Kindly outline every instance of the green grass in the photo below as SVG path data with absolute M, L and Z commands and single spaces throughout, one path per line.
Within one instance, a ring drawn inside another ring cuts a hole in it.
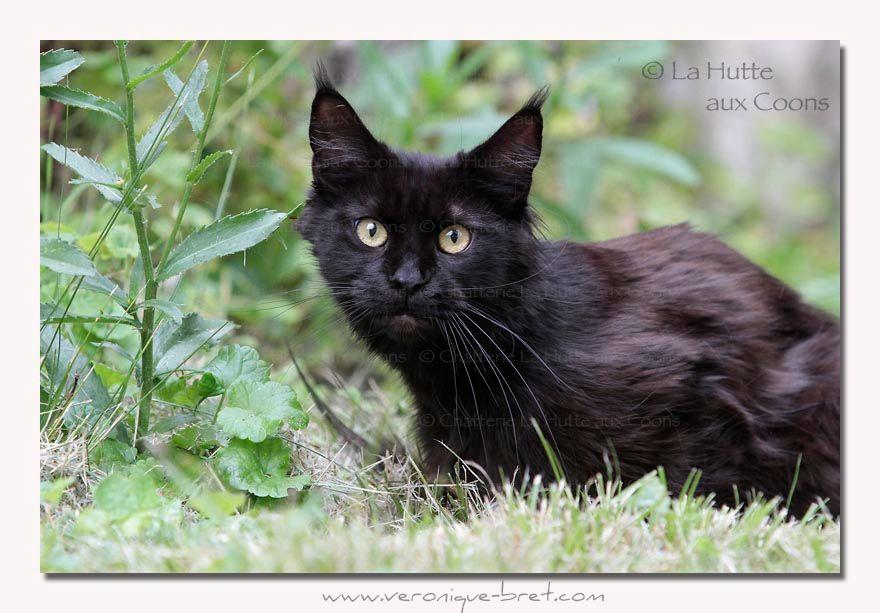
M 555 489 L 544 497 L 508 495 L 488 504 L 467 523 L 437 515 L 414 520 L 404 519 L 382 526 L 330 514 L 312 506 L 237 516 L 218 522 L 188 522 L 180 529 L 170 527 L 157 538 L 133 537 L 109 534 L 96 537 L 64 538 L 48 529 L 44 532 L 43 571 L 51 572 L 503 572 L 839 572 L 840 525 L 821 515 L 805 522 L 785 522 L 770 503 L 754 503 L 739 515 L 730 510 L 715 510 L 702 501 L 661 499 L 664 510 L 649 512 L 633 502 L 631 489 L 601 502 L 577 503 L 567 490 Z
M 625 489 L 600 477 L 586 496 L 573 494 L 569 487 L 536 485 L 525 491 L 504 490 L 494 499 L 480 499 L 470 487 L 452 484 L 425 485 L 412 461 L 386 458 L 376 466 L 338 438 L 323 419 L 315 418 L 308 429 L 285 434 L 294 449 L 294 462 L 312 474 L 313 488 L 289 499 L 218 520 L 205 519 L 175 499 L 172 487 L 162 490 L 174 512 L 165 507 L 139 519 L 136 527 L 107 524 L 83 531 L 80 518 L 91 505 L 94 488 L 103 476 L 86 466 L 76 444 L 44 449 L 44 479 L 53 480 L 66 473 L 77 479 L 55 505 L 43 504 L 42 570 L 46 572 L 698 572 L 840 572 L 840 523 L 816 511 L 797 521 L 786 517 L 777 501 L 755 500 L 740 510 L 713 507 L 707 499 L 668 495 L 661 474 L 653 473 Z M 372 424 L 356 424 L 358 430 L 369 432 L 396 410 L 394 400 L 369 394 L 364 398 L 350 388 L 342 388 L 368 409 Z M 355 405 L 337 395 L 336 408 L 354 411 Z

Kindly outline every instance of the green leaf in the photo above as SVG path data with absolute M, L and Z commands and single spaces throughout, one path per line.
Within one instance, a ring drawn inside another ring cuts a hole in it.
M 40 86 L 53 85 L 59 81 L 82 64 L 85 60 L 78 52 L 66 49 L 58 49 L 45 52 L 40 55 Z
M 153 123 L 137 144 L 136 149 L 138 162 L 144 168 L 149 167 L 158 157 L 164 149 L 166 144 L 165 140 L 178 126 L 184 117 L 196 113 L 193 108 L 193 103 L 198 110 L 198 96 L 205 87 L 208 68 L 207 62 L 203 60 L 194 69 L 184 90 L 175 100 Z M 176 95 L 181 91 L 178 87 Z M 201 115 L 201 109 L 197 113 Z
M 181 323 L 184 316 L 178 305 L 175 304 L 167 300 L 158 298 L 145 301 L 142 306 L 148 307 L 152 307 L 162 312 L 171 318 L 176 323 Z
M 96 448 L 90 452 L 89 459 L 92 465 L 105 472 L 111 472 L 121 467 L 127 466 L 133 463 L 136 458 L 136 449 L 130 445 L 114 439 L 106 439 L 96 446 Z
M 229 445 L 216 453 L 217 468 L 232 486 L 245 490 L 257 496 L 267 496 L 275 498 L 285 498 L 289 489 L 300 490 L 311 483 L 309 475 L 288 476 L 291 465 L 290 449 L 284 441 L 278 438 L 272 438 L 259 443 L 234 438 Z
M 51 506 L 57 505 L 60 501 L 62 494 L 77 480 L 73 477 L 66 477 L 50 481 L 42 481 L 40 484 L 40 497 L 41 503 Z
M 118 175 L 96 161 L 82 155 L 75 151 L 54 143 L 48 143 L 42 147 L 53 159 L 70 168 L 92 184 L 110 202 L 117 203 L 122 200 L 122 191 L 108 186 L 115 184 L 122 185 L 123 181 Z
M 110 296 L 114 300 L 121 306 L 127 308 L 128 302 L 124 291 L 116 284 L 102 275 L 98 274 L 97 276 L 84 277 L 81 287 L 84 289 Z
M 184 377 L 170 377 L 164 384 L 158 387 L 155 393 L 155 397 L 167 403 L 185 407 L 193 407 L 206 396 L 200 393 L 195 385 L 189 385 Z
M 197 422 L 199 418 L 195 415 L 184 413 L 178 413 L 159 420 L 152 425 L 149 430 L 152 433 L 162 434 L 170 432 L 182 426 L 187 426 Z
M 180 100 L 183 105 L 184 112 L 191 125 L 193 132 L 198 136 L 204 125 L 204 116 L 198 102 L 198 98 L 207 83 L 208 63 L 204 60 L 197 65 L 189 79 L 184 94 L 180 96 Z M 175 95 L 179 95 L 185 84 L 170 70 L 166 70 L 163 74 L 167 84 Z
M 236 345 L 222 347 L 215 358 L 201 370 L 207 375 L 202 379 L 209 378 L 205 385 L 210 384 L 212 388 L 219 388 L 219 393 L 206 395 L 216 395 L 228 389 L 238 381 L 243 380 L 262 382 L 269 382 L 269 365 L 260 358 L 258 353 L 254 348 Z
M 199 423 L 195 423 L 182 428 L 173 433 L 171 439 L 171 443 L 179 448 L 189 450 L 198 453 L 207 450 L 228 445 L 230 438 L 216 426 L 213 424 Z
M 224 86 L 229 83 L 240 75 L 265 49 L 260 49 L 245 62 L 237 71 L 224 81 Z
M 156 478 L 147 473 L 139 471 L 131 471 L 131 473 L 115 472 L 104 478 L 97 487 L 94 494 L 94 500 L 95 508 L 107 514 L 110 518 L 120 520 L 139 512 L 157 510 L 163 506 L 163 498 L 158 492 L 158 486 Z
M 138 327 L 138 322 L 132 318 L 128 318 L 122 315 L 117 316 L 112 308 L 112 305 L 106 303 L 96 309 L 90 308 L 83 312 L 78 310 L 68 309 L 65 313 L 65 305 L 48 303 L 40 303 L 40 320 L 41 324 L 51 320 L 57 324 L 62 318 L 66 321 L 60 323 L 67 323 L 71 320 L 76 319 L 81 319 L 85 320 L 93 318 L 96 319 L 105 316 L 104 307 L 108 307 L 106 315 L 119 317 L 118 323 L 134 327 Z M 81 305 L 90 303 L 91 302 L 82 295 L 78 295 L 75 300 L 75 304 Z M 85 325 L 91 325 L 92 322 L 86 322 L 80 321 L 79 323 Z M 109 325 L 105 323 L 94 322 L 95 325 Z
M 154 352 L 157 357 L 155 371 L 158 375 L 176 370 L 201 348 L 209 343 L 217 341 L 234 327 L 230 322 L 222 320 L 212 320 L 204 319 L 195 313 L 189 313 L 183 317 L 182 321 L 178 324 L 171 321 L 165 321 L 159 328 L 155 335 L 154 342 Z
M 207 373 L 199 379 L 196 388 L 201 396 L 206 398 L 220 395 L 224 392 L 224 388 L 211 373 Z
M 128 374 L 107 365 L 96 362 L 93 365 L 96 372 L 105 386 L 109 390 L 113 390 L 124 384 L 127 384 L 129 379 Z
M 260 209 L 237 215 L 225 217 L 187 236 L 171 253 L 163 268 L 158 275 L 158 280 L 162 281 L 182 273 L 188 269 L 217 257 L 223 256 L 242 251 L 255 245 L 267 238 L 287 218 L 287 214 L 265 209 Z
M 128 90 L 132 91 L 137 88 L 140 84 L 175 65 L 180 61 L 193 45 L 195 41 L 185 41 L 174 55 L 164 62 L 146 68 L 142 74 L 128 82 Z
M 125 123 L 125 116 L 121 108 L 115 103 L 111 101 L 81 90 L 55 85 L 40 87 L 40 95 L 59 102 L 65 105 L 95 111 L 108 115 L 121 123 Z
M 100 276 L 93 262 L 86 253 L 76 246 L 60 239 L 47 236 L 40 236 L 40 264 L 58 273 L 76 276 L 93 277 Z
M 608 159 L 640 167 L 657 173 L 690 187 L 696 186 L 700 181 L 699 174 L 689 161 L 680 155 L 666 148 L 649 142 L 630 138 L 616 137 L 595 139 L 589 142 L 603 158 Z
M 234 514 L 246 501 L 246 495 L 240 492 L 212 491 L 207 491 L 199 494 L 190 498 L 187 503 L 190 507 L 194 509 L 202 515 L 212 519 L 220 519 Z
M 99 483 L 94 495 L 95 503 L 78 515 L 73 533 L 77 535 L 105 535 L 109 532 L 128 538 L 154 539 L 164 534 L 166 538 L 177 533 L 183 514 L 180 502 L 170 497 L 162 469 L 153 458 L 148 458 L 116 470 Z
M 131 225 L 116 223 L 107 234 L 99 252 L 103 259 L 111 259 L 115 258 L 124 259 L 132 259 L 138 256 L 140 252 L 138 247 L 136 231 Z
M 203 158 L 195 168 L 187 175 L 186 180 L 194 184 L 198 183 L 207 169 L 222 157 L 233 153 L 232 150 L 224 150 L 222 151 L 218 151 Z
M 231 386 L 227 392 L 226 403 L 217 415 L 216 423 L 229 435 L 255 442 L 260 442 L 271 436 L 276 434 L 286 420 L 294 420 L 298 425 L 307 419 L 292 390 L 287 386 L 274 382 L 262 382 L 242 380 Z
M 84 418 L 93 426 L 111 403 L 110 395 L 89 361 L 83 354 L 64 337 L 58 327 L 53 325 L 45 325 L 40 334 L 40 352 L 45 356 L 43 366 L 51 384 L 50 394 L 59 400 L 72 392 L 74 381 L 77 381 L 71 408 L 64 413 L 64 423 L 74 428 Z
M 166 139 L 178 126 L 182 120 L 183 115 L 178 106 L 172 104 L 157 118 L 136 145 L 136 153 L 139 166 L 144 169 L 149 168 L 164 150 L 167 145 Z

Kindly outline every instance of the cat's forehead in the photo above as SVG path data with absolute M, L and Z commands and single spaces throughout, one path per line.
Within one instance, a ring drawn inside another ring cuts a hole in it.
M 368 201 L 368 205 L 379 217 L 401 220 L 416 220 L 454 217 L 464 215 L 467 209 L 466 202 L 467 196 L 456 176 L 454 169 L 442 161 L 432 158 L 427 161 L 422 158 L 396 167 L 378 171 L 374 177 L 373 188 L 364 194 Z

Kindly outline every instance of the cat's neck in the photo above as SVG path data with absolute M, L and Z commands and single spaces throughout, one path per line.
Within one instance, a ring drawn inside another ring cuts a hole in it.
M 563 344 L 569 339 L 582 337 L 598 324 L 604 310 L 604 276 L 579 245 L 563 242 L 540 242 L 532 258 L 513 281 L 489 287 L 468 288 L 473 298 L 465 308 L 438 319 L 438 333 L 385 355 L 386 360 L 401 373 L 411 388 L 439 396 L 446 390 L 464 400 L 470 399 L 480 404 L 490 399 L 500 407 L 504 397 L 515 393 L 527 397 L 536 379 L 565 387 L 564 374 L 567 347 Z

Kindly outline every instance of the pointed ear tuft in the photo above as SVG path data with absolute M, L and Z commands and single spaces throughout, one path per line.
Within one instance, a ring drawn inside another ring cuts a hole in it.
M 549 97 L 550 92 L 549 85 L 545 85 L 535 92 L 527 101 L 519 112 L 521 113 L 526 112 L 540 116 L 543 105 Z
M 509 119 L 486 141 L 471 151 L 464 154 L 464 164 L 469 178 L 475 187 L 494 196 L 503 214 L 509 216 L 519 216 L 525 210 L 533 173 L 541 155 L 543 123 L 541 108 L 548 96 L 550 90 L 545 86 L 536 92 L 517 113 Z
M 331 186 L 355 177 L 367 168 L 371 159 L 382 155 L 383 147 L 370 133 L 346 99 L 334 88 L 324 65 L 319 63 L 314 71 L 316 92 L 312 105 L 309 132 L 310 144 L 313 152 L 312 167 L 316 187 Z
M 325 93 L 334 93 L 338 94 L 333 84 L 325 65 L 320 61 L 318 61 L 315 66 L 313 72 L 316 89 L 316 94 Z

